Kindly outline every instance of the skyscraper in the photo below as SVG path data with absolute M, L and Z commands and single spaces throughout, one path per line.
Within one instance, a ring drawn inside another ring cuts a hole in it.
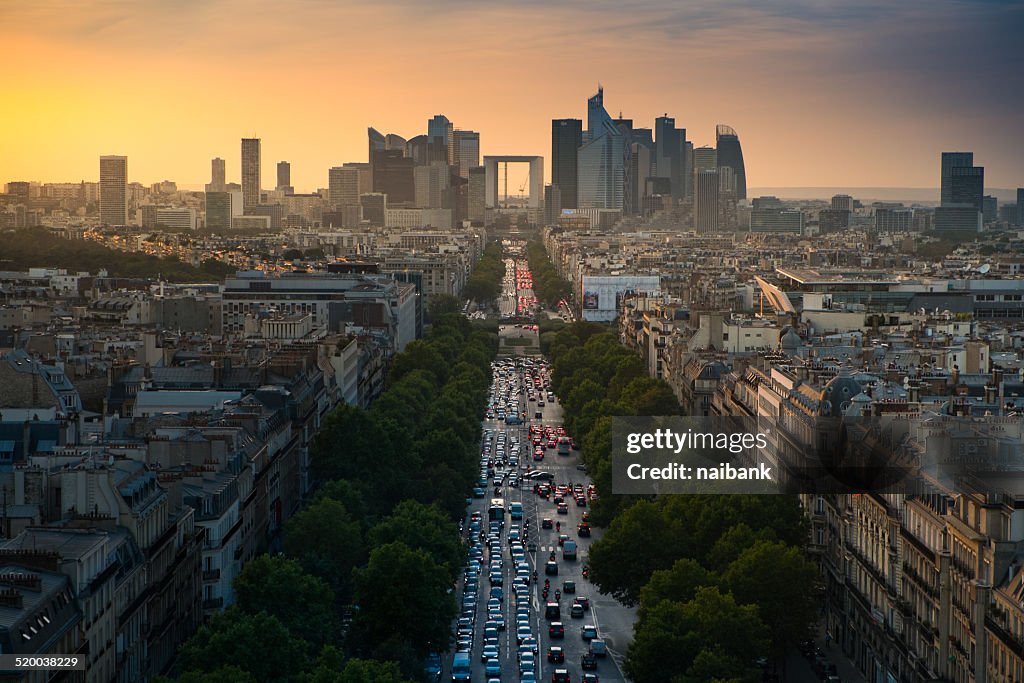
M 277 182 L 276 189 L 291 192 L 290 171 L 290 163 L 287 161 L 279 161 L 277 164 Z
M 481 166 L 471 168 L 469 172 L 468 195 L 468 218 L 473 224 L 481 225 L 485 222 L 486 202 L 486 169 Z
M 386 194 L 388 206 L 404 203 L 413 203 L 415 199 L 414 179 L 413 174 L 414 162 L 412 158 L 405 156 L 401 150 L 379 150 L 374 153 L 372 166 L 373 172 L 373 186 L 375 192 Z
M 716 149 L 708 146 L 704 146 L 694 149 L 694 173 L 696 174 L 702 171 L 709 170 L 717 170 L 719 163 Z
M 717 169 L 698 170 L 695 174 L 694 224 L 697 233 L 711 233 L 718 231 L 719 199 L 719 191 L 720 181 Z
M 328 198 L 329 203 L 333 208 L 358 205 L 361 192 L 360 175 L 360 169 L 349 166 L 342 166 L 329 169 Z
M 951 169 L 951 174 L 949 178 L 949 187 L 950 201 L 946 205 L 970 205 L 979 211 L 983 211 L 984 179 L 984 167 L 974 166 L 956 166 Z
M 372 183 L 375 152 L 386 150 L 386 140 L 385 136 L 372 127 L 368 127 L 368 161 L 370 168 L 371 183 Z M 375 189 L 371 186 L 370 188 L 363 188 L 363 192 L 369 192 Z
M 652 162 L 655 177 L 669 178 L 671 182 L 671 194 L 677 199 L 682 199 L 685 192 L 685 183 L 683 174 L 686 136 L 686 129 L 676 128 L 674 119 L 666 115 L 655 119 L 655 148 Z
M 603 89 L 599 88 L 597 93 L 588 100 L 588 126 L 586 139 L 577 152 L 578 198 L 578 208 L 623 209 L 626 148 L 626 140 L 621 130 L 606 111 L 603 104 Z
M 218 157 L 211 160 L 211 176 L 210 191 L 217 192 L 221 192 L 225 190 L 226 183 L 225 160 Z
M 232 220 L 233 214 L 232 205 L 234 193 L 223 191 L 211 191 L 206 193 L 206 228 L 209 230 L 229 230 L 232 226 Z
M 741 146 L 736 131 L 728 125 L 718 124 L 716 131 L 717 166 L 734 169 L 735 177 L 736 199 L 746 199 L 746 185 L 745 168 Z
M 457 175 L 468 180 L 469 174 L 469 169 L 480 165 L 480 137 L 478 132 L 463 130 L 455 130 L 453 134 L 454 154 L 453 165 L 457 167 Z
M 122 226 L 128 223 L 127 166 L 127 156 L 100 156 L 100 220 L 103 225 L 114 226 Z
M 440 114 L 434 116 L 428 123 L 427 133 L 429 150 L 428 162 L 445 161 L 449 164 L 453 164 L 453 125 L 448 118 Z
M 843 210 L 852 213 L 854 209 L 854 201 L 852 196 L 844 194 L 836 194 L 831 199 L 831 208 L 837 210 Z
M 414 168 L 414 177 L 415 205 L 419 208 L 442 209 L 445 192 L 449 186 L 450 168 L 445 161 L 436 161 L 426 166 L 418 166 Z
M 245 209 L 259 204 L 261 186 L 260 173 L 261 167 L 260 148 L 261 142 L 259 138 L 242 138 L 241 143 L 241 182 L 243 198 L 243 205 Z
M 952 177 L 954 168 L 963 167 L 973 167 L 973 153 L 969 152 L 943 152 L 941 155 L 941 190 L 940 201 L 942 205 L 947 205 L 955 202 L 952 197 L 953 187 Z
M 560 204 L 561 208 L 573 209 L 578 208 L 577 175 L 578 164 L 577 153 L 582 143 L 582 121 L 578 119 L 553 119 L 552 124 L 552 184 L 559 189 Z
M 1016 223 L 1020 226 L 1024 226 L 1024 188 L 1017 188 L 1016 195 L 1017 216 Z

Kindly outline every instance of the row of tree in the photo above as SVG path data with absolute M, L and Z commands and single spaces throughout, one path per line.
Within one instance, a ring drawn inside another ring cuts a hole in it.
M 804 556 L 802 547 L 807 537 L 806 521 L 796 498 L 788 496 L 674 496 L 648 497 L 612 495 L 612 416 L 678 415 L 681 407 L 665 382 L 649 378 L 639 358 L 621 345 L 607 327 L 590 323 L 576 323 L 554 334 L 550 342 L 553 390 L 561 397 L 567 430 L 582 437 L 583 459 L 600 495 L 592 507 L 591 518 L 608 529 L 590 548 L 591 577 L 602 593 L 611 594 L 626 604 L 639 605 L 638 621 L 626 661 L 626 673 L 635 682 L 759 681 L 758 659 L 771 655 L 781 660 L 787 648 L 807 637 L 816 615 L 817 567 Z
M 180 282 L 202 282 L 221 281 L 236 270 L 228 264 L 214 259 L 206 260 L 197 268 L 174 257 L 163 258 L 138 252 L 126 252 L 110 249 L 92 241 L 82 240 L 70 240 L 54 235 L 44 228 L 32 228 L 13 231 L 0 232 L 0 269 L 15 270 L 25 270 L 42 265 L 74 271 L 87 271 L 95 275 L 100 269 L 106 269 L 111 276 L 130 278 L 155 278 L 159 276 L 169 281 Z
M 502 281 L 505 274 L 505 268 L 501 246 L 495 242 L 486 247 L 481 257 L 467 281 L 462 292 L 463 297 L 479 303 L 489 303 L 499 296 L 502 289 Z
M 283 556 L 264 556 L 248 564 L 235 583 L 236 605 L 204 626 L 181 652 L 182 679 L 197 683 L 209 680 L 397 683 L 420 679 L 425 656 L 448 649 L 456 606 L 452 588 L 466 556 L 457 524 L 476 474 L 480 437 L 479 417 L 486 407 L 490 368 L 498 343 L 495 335 L 476 330 L 461 313 L 449 312 L 437 315 L 426 338 L 412 342 L 392 360 L 387 391 L 368 409 L 342 405 L 326 418 L 314 443 L 311 462 L 315 479 L 321 483 L 313 502 L 286 522 Z
M 549 308 L 555 308 L 560 300 L 570 301 L 572 294 L 572 288 L 569 282 L 560 276 L 549 258 L 543 244 L 537 241 L 527 243 L 526 251 L 533 281 L 533 289 L 539 301 L 544 302 Z

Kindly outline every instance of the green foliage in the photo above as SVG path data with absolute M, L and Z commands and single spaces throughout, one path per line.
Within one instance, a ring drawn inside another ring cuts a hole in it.
M 399 504 L 390 515 L 373 528 L 369 535 L 370 544 L 376 548 L 394 542 L 400 542 L 412 549 L 425 550 L 435 562 L 446 567 L 450 574 L 450 582 L 454 584 L 465 557 L 465 549 L 461 541 L 457 525 L 435 505 L 426 505 L 410 499 Z
M 446 314 L 451 313 L 458 313 L 462 311 L 462 306 L 459 300 L 454 295 L 443 293 L 431 295 L 427 308 L 427 314 L 428 320 L 433 320 Z
M 501 248 L 499 244 L 492 244 L 486 247 L 474 270 L 467 280 L 462 292 L 463 297 L 470 299 L 478 303 L 487 303 L 493 301 L 500 293 L 505 270 Z
M 340 625 L 334 602 L 334 595 L 327 583 L 303 570 L 299 562 L 280 556 L 262 555 L 249 562 L 235 580 L 234 585 L 238 609 L 245 613 L 254 615 L 263 612 L 277 619 L 293 636 L 319 646 L 339 640 Z
M 534 241 L 527 244 L 526 250 L 533 281 L 533 289 L 539 301 L 543 302 L 548 308 L 555 309 L 559 301 L 563 299 L 567 301 L 571 300 L 572 290 L 571 284 L 559 276 L 554 266 L 549 259 L 542 243 Z
M 296 559 L 306 572 L 323 579 L 332 590 L 337 600 L 344 605 L 352 595 L 350 581 L 352 569 L 363 561 L 362 531 L 359 523 L 348 511 L 343 503 L 330 498 L 320 498 L 288 520 L 285 527 L 284 546 L 288 556 Z
M 722 679 L 754 682 L 760 679 L 755 662 L 767 652 L 768 630 L 759 618 L 757 608 L 747 605 L 739 605 L 731 595 L 720 593 L 716 587 L 697 588 L 693 600 L 683 603 L 665 600 L 646 610 L 638 621 L 626 661 L 625 672 L 634 683 L 695 683 Z
M 353 639 L 361 651 L 367 652 L 392 638 L 408 642 L 419 657 L 424 657 L 431 652 L 446 650 L 449 644 L 451 623 L 457 613 L 454 596 L 448 592 L 451 586 L 451 578 L 449 568 L 435 561 L 425 549 L 412 549 L 399 541 L 376 547 L 372 552 L 367 567 L 355 571 L 357 601 L 360 608 L 353 625 Z
M 112 276 L 134 278 L 155 278 L 159 276 L 168 281 L 177 282 L 204 282 L 219 281 L 235 270 L 232 266 L 217 260 L 204 260 L 200 267 L 196 268 L 174 257 L 162 258 L 138 252 L 126 252 L 110 249 L 92 241 L 64 239 L 41 227 L 12 231 L 0 232 L 0 256 L 7 270 L 21 270 L 41 266 L 64 268 L 75 271 L 85 270 L 95 275 L 101 269 L 105 268 Z
M 189 671 L 176 679 L 178 683 L 256 683 L 257 679 L 250 673 L 236 666 L 225 666 L 210 672 Z M 169 680 L 157 677 L 157 683 L 165 683 Z
M 404 677 L 397 663 L 390 661 L 379 661 L 359 659 L 352 659 L 347 662 L 339 669 L 323 664 L 319 665 L 310 673 L 306 674 L 299 679 L 303 683 L 413 683 L 410 679 Z
M 308 644 L 293 634 L 279 619 L 264 612 L 250 614 L 237 607 L 232 607 L 224 612 L 213 616 L 180 650 L 177 663 L 181 670 L 193 674 L 211 674 L 224 670 L 237 678 L 238 670 L 250 674 L 253 680 L 263 683 L 285 683 L 292 680 L 295 672 L 306 667 L 308 660 Z
M 814 622 L 817 609 L 816 588 L 820 583 L 820 576 L 816 566 L 805 557 L 798 548 L 778 542 L 760 540 L 744 551 L 722 574 L 721 583 L 724 589 L 730 590 L 739 602 L 757 605 L 761 618 L 771 631 L 773 650 L 777 655 L 783 655 L 788 648 L 810 636 L 810 625 Z

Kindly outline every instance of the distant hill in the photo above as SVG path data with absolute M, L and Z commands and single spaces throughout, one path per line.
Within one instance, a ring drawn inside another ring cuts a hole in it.
M 938 204 L 940 193 L 939 188 L 846 187 L 750 187 L 748 191 L 748 199 L 763 195 L 776 196 L 782 199 L 817 199 L 828 200 L 835 194 L 848 194 L 866 204 L 876 201 L 930 204 Z M 996 196 L 1000 203 L 1011 203 L 1016 201 L 1016 189 L 986 188 L 986 194 Z

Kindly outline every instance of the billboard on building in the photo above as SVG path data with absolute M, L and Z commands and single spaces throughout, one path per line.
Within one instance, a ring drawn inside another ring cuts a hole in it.
M 627 293 L 646 293 L 651 294 L 660 292 L 660 276 L 650 275 L 623 274 L 619 275 L 583 276 L 582 288 L 583 292 L 582 318 L 586 321 L 609 322 L 614 320 L 618 315 L 622 299 Z

